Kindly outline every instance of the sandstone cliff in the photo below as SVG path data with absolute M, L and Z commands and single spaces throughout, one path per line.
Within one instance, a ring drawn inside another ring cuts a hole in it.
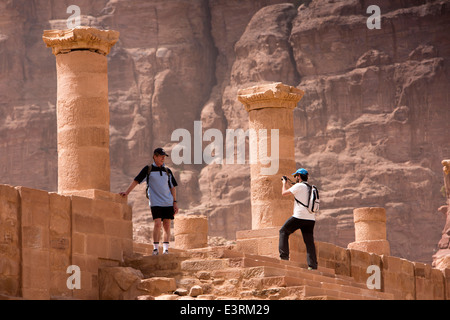
M 109 56 L 110 137 L 111 157 L 111 192 L 121 192 L 148 161 L 155 146 L 172 148 L 171 133 L 178 128 L 193 130 L 194 121 L 202 120 L 203 129 L 248 128 L 247 113 L 236 98 L 237 90 L 262 82 L 280 81 L 304 90 L 306 94 L 295 111 L 296 159 L 298 165 L 310 169 L 311 179 L 321 190 L 323 211 L 318 219 L 316 239 L 344 246 L 354 240 L 352 208 L 366 206 L 381 206 L 387 209 L 387 234 L 392 254 L 412 260 L 429 262 L 440 238 L 444 220 L 437 210 L 445 201 L 440 192 L 442 185 L 441 161 L 450 154 L 448 141 L 450 117 L 449 105 L 450 9 L 449 1 L 372 1 L 381 8 L 381 29 L 369 30 L 366 25 L 368 4 L 363 1 L 303 1 L 294 1 L 295 5 L 273 0 L 213 1 L 74 0 L 69 3 L 80 6 L 83 24 L 120 31 L 120 39 Z M 54 191 L 57 183 L 56 124 L 56 71 L 54 57 L 42 42 L 42 30 L 66 28 L 67 3 L 47 0 L 0 1 L 0 182 L 15 185 L 22 185 Z M 185 213 L 193 212 L 209 214 L 211 235 L 233 239 L 237 230 L 250 229 L 249 168 L 245 165 L 172 165 L 177 173 L 180 205 Z M 142 185 L 128 199 L 133 206 L 136 237 L 149 235 L 145 228 L 150 221 Z

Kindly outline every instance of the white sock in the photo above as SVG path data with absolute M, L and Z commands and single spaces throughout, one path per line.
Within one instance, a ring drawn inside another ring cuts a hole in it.
M 158 250 L 159 252 L 159 243 L 154 243 L 156 242 L 153 243 L 154 249 L 154 250 Z
M 169 242 L 164 242 L 163 245 L 164 252 L 165 250 L 166 252 L 169 248 Z

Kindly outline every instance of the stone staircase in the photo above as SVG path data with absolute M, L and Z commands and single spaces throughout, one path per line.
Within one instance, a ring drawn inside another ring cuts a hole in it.
M 250 254 L 237 250 L 234 245 L 224 247 L 210 247 L 198 249 L 182 250 L 172 249 L 169 255 L 150 256 L 149 255 L 127 260 L 126 265 L 140 270 L 143 274 L 144 278 L 163 277 L 175 279 L 177 290 L 159 295 L 155 299 L 179 300 L 193 299 L 224 300 L 222 299 L 303 300 L 365 300 L 394 299 L 393 294 L 368 289 L 365 283 L 358 283 L 352 277 L 335 274 L 334 270 L 319 266 L 318 270 L 309 270 L 299 263 L 266 256 Z M 195 287 L 195 294 L 188 294 Z

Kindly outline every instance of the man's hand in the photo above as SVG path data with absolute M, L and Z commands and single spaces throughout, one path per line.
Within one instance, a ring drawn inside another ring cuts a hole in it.
M 176 215 L 177 214 L 179 209 L 177 203 L 178 202 L 174 202 L 173 204 L 174 210 L 174 215 Z

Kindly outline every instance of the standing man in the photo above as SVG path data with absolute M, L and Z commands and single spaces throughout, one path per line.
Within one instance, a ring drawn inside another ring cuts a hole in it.
M 165 166 L 164 162 L 168 154 L 161 148 L 154 149 L 153 160 L 153 164 L 145 166 L 135 178 L 126 191 L 119 194 L 126 197 L 137 185 L 146 179 L 147 185 L 147 194 L 154 222 L 153 239 L 154 250 L 152 255 L 158 255 L 161 229 L 162 224 L 164 231 L 163 254 L 168 254 L 170 235 L 170 226 L 175 214 L 178 212 L 178 208 L 176 198 L 176 189 L 177 183 L 171 170 Z
M 301 228 L 302 235 L 306 246 L 308 269 L 317 269 L 318 264 L 317 262 L 313 231 L 315 223 L 315 215 L 309 211 L 307 207 L 311 190 L 311 186 L 306 183 L 308 179 L 308 171 L 302 168 L 292 174 L 296 180 L 296 182 L 291 188 L 287 189 L 286 186 L 287 178 L 283 176 L 282 183 L 282 196 L 293 195 L 295 199 L 293 216 L 288 219 L 279 231 L 279 248 L 280 258 L 283 260 L 289 260 L 289 236 L 297 230 Z

